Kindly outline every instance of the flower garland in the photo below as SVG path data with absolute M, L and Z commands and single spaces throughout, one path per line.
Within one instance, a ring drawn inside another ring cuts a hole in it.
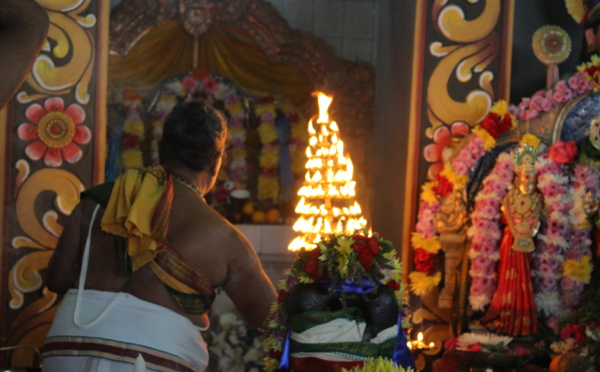
M 553 144 L 549 152 L 538 159 L 536 166 L 538 173 L 538 189 L 543 195 L 544 204 L 547 215 L 546 220 L 537 236 L 538 243 L 533 255 L 532 275 L 535 291 L 535 300 L 537 312 L 549 317 L 561 315 L 562 308 L 558 290 L 560 277 L 559 269 L 564 259 L 564 255 L 569 245 L 567 238 L 570 234 L 569 214 L 573 208 L 572 196 L 569 191 L 569 179 L 565 174 L 565 170 L 561 164 L 562 160 L 555 156 L 560 143 Z M 574 155 L 568 161 L 573 161 Z
M 290 152 L 291 162 L 291 166 L 295 181 L 303 181 L 306 171 L 306 163 L 307 159 L 306 154 L 306 150 L 308 139 L 308 133 L 306 129 L 306 122 L 293 107 L 287 107 L 284 103 L 285 114 L 291 125 L 291 135 L 287 145 Z
M 414 259 L 415 269 L 409 274 L 411 291 L 419 296 L 425 295 L 438 285 L 441 279 L 441 272 L 436 269 L 438 252 L 442 247 L 434 227 L 434 215 L 438 211 L 441 198 L 447 195 L 453 190 L 461 190 L 465 188 L 471 173 L 480 158 L 495 147 L 497 136 L 517 126 L 516 118 L 510 114 L 508 104 L 504 101 L 498 101 L 491 109 L 482 122 L 473 129 L 457 156 L 450 161 L 445 163 L 442 172 L 433 180 L 424 184 L 422 188 L 416 231 L 412 235 L 411 241 L 414 251 Z
M 279 179 L 278 175 L 279 155 L 280 150 L 277 131 L 275 125 L 275 106 L 273 96 L 257 101 L 255 105 L 255 112 L 259 119 L 258 131 L 260 140 L 262 146 L 259 157 L 260 173 L 258 177 L 258 201 L 270 199 L 277 203 L 279 196 Z
M 585 71 L 581 70 L 567 79 L 559 81 L 553 88 L 548 90 L 544 89 L 537 91 L 529 98 L 523 98 L 518 106 L 512 106 L 511 110 L 516 117 L 520 120 L 532 120 L 539 116 L 541 113 L 550 111 L 558 105 L 571 101 L 574 97 L 594 90 L 594 82 L 590 81 L 590 75 Z
M 591 232 L 592 226 L 586 213 L 586 195 L 590 195 L 593 200 L 597 200 L 600 195 L 600 171 L 596 167 L 580 163 L 575 166 L 572 185 L 572 193 L 574 205 L 569 216 L 572 233 L 569 242 L 562 267 L 562 275 L 561 286 L 563 297 L 563 304 L 572 309 L 579 303 L 583 290 L 583 285 L 590 282 L 592 269 L 591 254 L 591 247 L 592 243 Z
M 471 261 L 470 275 L 471 279 L 469 302 L 473 310 L 483 310 L 485 306 L 489 304 L 496 290 L 497 284 L 496 264 L 499 259 L 499 245 L 502 235 L 499 224 L 501 218 L 500 205 L 514 177 L 513 157 L 508 153 L 501 153 L 498 158 L 494 167 L 490 173 L 484 180 L 482 184 L 483 188 L 475 198 L 474 210 L 471 216 L 472 224 L 467 233 L 471 239 L 471 243 L 468 254 Z
M 385 240 L 376 235 L 370 237 L 360 234 L 347 235 L 343 233 L 326 237 L 315 247 L 309 250 L 302 248 L 299 252 L 291 268 L 284 272 L 285 278 L 278 283 L 279 290 L 276 302 L 272 305 L 271 312 L 272 320 L 268 326 L 268 332 L 265 344 L 266 355 L 264 360 L 266 372 L 271 372 L 276 370 L 280 362 L 289 319 L 286 304 L 291 291 L 299 283 L 312 283 L 325 279 L 331 280 L 332 285 L 345 280 L 352 282 L 364 279 L 387 286 L 393 289 L 401 309 L 405 294 L 401 279 L 401 264 L 395 256 L 395 250 L 391 242 Z
M 140 167 L 144 166 L 141 144 L 145 136 L 145 127 L 141 117 L 142 109 L 142 99 L 140 94 L 133 90 L 125 90 L 123 94 L 126 118 L 123 127 L 123 134 L 121 146 L 122 148 L 122 161 L 124 169 L 131 168 Z

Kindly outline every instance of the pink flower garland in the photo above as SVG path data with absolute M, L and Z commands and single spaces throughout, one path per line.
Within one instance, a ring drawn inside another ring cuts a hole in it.
M 568 217 L 573 207 L 573 201 L 569 194 L 569 178 L 565 175 L 561 165 L 546 154 L 540 158 L 536 164 L 539 173 L 537 189 L 543 194 L 545 210 L 548 215 L 537 237 L 538 244 L 533 254 L 532 277 L 534 282 L 535 300 L 537 312 L 550 317 L 561 315 L 561 306 L 558 289 L 560 277 L 560 270 L 561 264 L 564 260 L 564 254 L 569 244 L 565 237 L 570 236 L 571 230 Z
M 471 262 L 471 267 L 470 271 L 471 281 L 469 301 L 473 310 L 483 310 L 486 305 L 490 303 L 497 286 L 496 264 L 499 259 L 499 245 L 502 235 L 499 225 L 501 216 L 500 205 L 514 177 L 512 156 L 508 153 L 502 153 L 498 158 L 494 167 L 490 173 L 484 180 L 482 189 L 475 198 L 474 210 L 471 216 L 472 224 L 467 233 L 471 240 L 469 255 Z
M 594 88 L 594 82 L 586 80 L 588 75 L 585 71 L 574 73 L 568 80 L 560 80 L 553 89 L 547 90 L 543 89 L 535 93 L 529 98 L 523 98 L 521 102 L 518 106 L 511 106 L 511 112 L 520 120 L 530 120 L 538 117 L 541 113 L 549 111 L 558 105 L 569 102 L 576 96 L 592 91 Z

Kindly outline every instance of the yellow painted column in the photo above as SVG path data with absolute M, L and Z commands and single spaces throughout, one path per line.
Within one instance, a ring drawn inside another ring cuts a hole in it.
M 51 22 L 47 40 L 33 67 L 32 72 L 15 97 L 0 114 L 0 171 L 3 177 L 0 183 L 2 252 L 0 259 L 2 274 L 0 294 L 4 305 L 0 313 L 2 342 L 7 345 L 30 345 L 40 347 L 49 328 L 60 297 L 46 289 L 45 272 L 66 218 L 78 202 L 80 191 L 103 181 L 105 152 L 108 28 L 110 0 L 37 0 L 47 11 Z M 24 365 L 30 363 L 31 355 L 24 352 L 13 355 L 13 364 Z

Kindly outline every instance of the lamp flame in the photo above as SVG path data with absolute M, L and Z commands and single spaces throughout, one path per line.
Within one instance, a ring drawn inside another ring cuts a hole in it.
M 367 221 L 362 216 L 362 211 L 358 203 L 354 199 L 356 195 L 355 189 L 356 183 L 353 179 L 354 168 L 351 159 L 344 155 L 344 144 L 340 137 L 338 125 L 333 121 L 329 122 L 328 108 L 333 98 L 318 92 L 319 115 L 316 120 L 311 119 L 308 125 L 309 138 L 306 153 L 307 158 L 305 179 L 303 185 L 298 192 L 300 199 L 294 211 L 301 215 L 292 228 L 303 235 L 296 238 L 289 244 L 288 249 L 293 251 L 309 247 L 320 241 L 321 237 L 333 233 L 344 232 L 350 234 L 367 227 Z

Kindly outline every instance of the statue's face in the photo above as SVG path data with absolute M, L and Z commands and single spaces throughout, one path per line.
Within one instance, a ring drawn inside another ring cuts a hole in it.
M 592 121 L 590 125 L 589 136 L 589 138 L 592 144 L 596 149 L 600 150 L 600 117 L 596 116 Z
M 516 178 L 516 185 L 521 193 L 525 194 L 529 194 L 535 190 L 536 184 L 536 180 L 535 173 L 526 170 L 522 170 L 517 173 Z

